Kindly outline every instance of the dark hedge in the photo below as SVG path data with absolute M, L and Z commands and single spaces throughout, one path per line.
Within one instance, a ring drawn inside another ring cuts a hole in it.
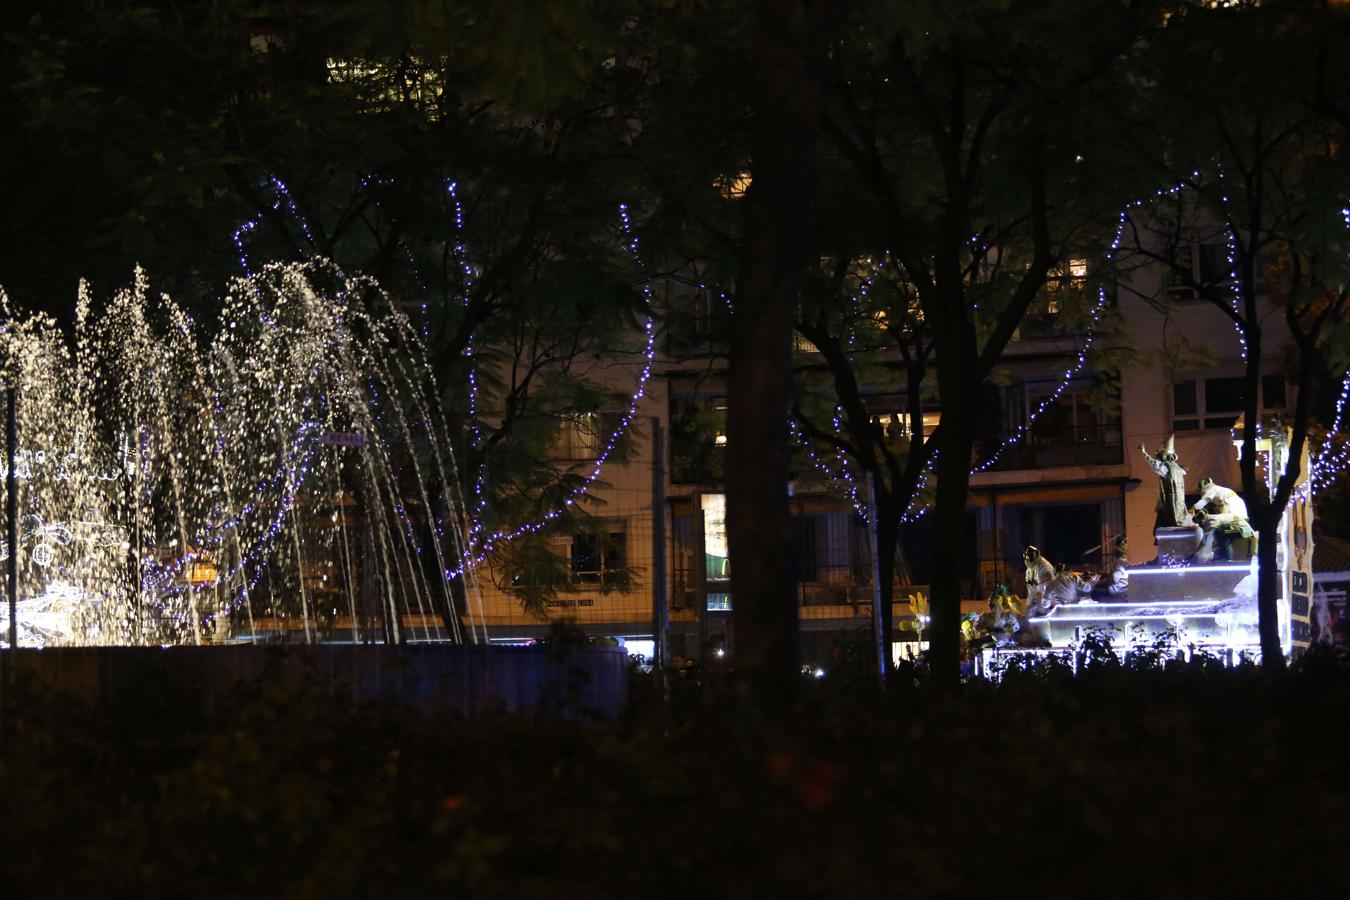
M 142 717 L 113 721 L 21 683 L 6 687 L 0 760 L 0 897 L 227 896 L 747 897 L 852 895 L 1118 897 L 1338 895 L 1345 891 L 1350 672 L 1314 659 L 1284 674 L 1147 660 L 1141 666 L 1093 666 L 1076 678 L 1057 668 L 1009 673 L 1002 684 L 974 683 L 953 694 L 932 690 L 906 670 L 886 698 L 840 676 L 809 682 L 800 703 L 776 713 L 729 687 L 703 690 L 679 679 L 667 705 L 650 677 L 635 674 L 631 715 L 620 723 L 569 723 L 540 716 L 459 718 L 395 707 L 353 707 L 316 684 L 292 681 L 243 691 L 209 718 L 185 707 L 148 704 Z

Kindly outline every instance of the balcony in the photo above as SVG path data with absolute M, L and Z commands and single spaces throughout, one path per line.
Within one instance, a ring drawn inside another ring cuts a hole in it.
M 1121 421 L 1115 420 L 1076 427 L 1068 426 L 1040 429 L 1033 425 L 1030 432 L 1017 441 L 1007 445 L 998 460 L 988 471 L 1004 471 L 1072 466 L 1096 466 L 1120 464 L 1124 461 Z M 998 448 L 1013 437 L 1013 433 L 1003 433 L 986 437 L 984 444 L 977 452 L 977 458 L 983 460 L 995 453 Z

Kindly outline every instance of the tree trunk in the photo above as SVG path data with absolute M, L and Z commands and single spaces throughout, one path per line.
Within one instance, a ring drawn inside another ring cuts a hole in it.
M 894 576 L 899 527 L 899 512 L 893 498 L 888 493 L 885 499 L 877 497 L 875 530 L 878 580 L 878 593 L 881 610 L 879 618 L 880 626 L 879 642 L 882 649 L 879 677 L 883 686 L 888 684 L 891 670 L 894 629 L 893 603 L 894 597 Z
M 1281 574 L 1278 568 L 1278 523 L 1281 516 L 1272 509 L 1269 514 L 1259 516 L 1260 521 L 1252 523 L 1258 530 L 1258 592 L 1257 596 L 1258 628 L 1262 658 L 1262 667 L 1271 670 L 1284 669 L 1285 661 L 1279 637 L 1278 601 L 1281 591 Z
M 798 613 L 789 553 L 791 538 L 787 496 L 788 413 L 791 382 L 791 342 L 805 247 L 820 91 L 818 40 L 810 2 L 759 0 L 754 54 L 757 72 L 753 180 L 746 200 L 748 213 L 733 316 L 728 379 L 728 437 L 725 464 L 735 669 L 750 680 L 790 696 L 799 679 Z
M 962 384 L 956 388 L 942 387 L 944 417 L 936 471 L 938 480 L 934 505 L 933 570 L 931 585 L 928 662 L 930 674 L 935 684 L 944 687 L 955 687 L 959 682 L 960 659 L 961 575 L 962 548 L 965 537 L 965 518 L 970 476 L 969 464 L 973 442 L 973 424 L 976 400 L 975 391 L 968 385 Z

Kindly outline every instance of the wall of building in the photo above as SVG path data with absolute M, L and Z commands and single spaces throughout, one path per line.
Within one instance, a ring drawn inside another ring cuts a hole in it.
M 1177 455 L 1187 474 L 1187 493 L 1198 493 L 1198 482 L 1206 476 L 1240 491 L 1240 472 L 1230 429 L 1225 427 L 1178 430 L 1173 395 L 1174 382 L 1241 375 L 1244 365 L 1242 344 L 1231 319 L 1206 300 L 1171 299 L 1163 310 L 1149 300 L 1166 295 L 1159 267 L 1137 267 L 1119 292 L 1122 328 L 1119 343 L 1134 350 L 1134 361 L 1123 369 L 1121 390 L 1125 448 L 1129 479 L 1125 497 L 1126 530 L 1131 539 L 1131 561 L 1142 562 L 1152 557 L 1152 536 L 1157 496 L 1157 479 L 1138 449 L 1141 443 L 1152 453 L 1173 433 Z M 1280 376 L 1284 370 L 1284 349 L 1288 338 L 1280 317 L 1268 315 L 1262 319 L 1266 330 L 1262 372 Z
M 650 633 L 653 613 L 651 582 L 654 570 L 652 418 L 665 425 L 667 400 L 664 380 L 653 376 L 637 408 L 636 427 L 631 438 L 633 449 L 627 461 L 607 460 L 598 480 L 587 493 L 587 510 L 596 517 L 616 523 L 625 533 L 626 562 L 635 571 L 632 591 L 607 590 L 598 585 L 577 585 L 570 589 L 560 589 L 548 605 L 546 619 L 523 610 L 519 599 L 501 588 L 503 574 L 489 562 L 480 567 L 479 580 L 482 590 L 482 621 L 494 639 L 545 637 L 554 622 L 574 623 L 590 634 Z M 641 367 L 636 363 L 613 363 L 587 372 L 586 376 L 617 391 L 632 393 L 636 389 Z M 569 535 L 559 534 L 551 538 L 551 549 L 565 558 L 570 552 Z M 579 472 L 588 475 L 594 464 L 589 460 L 567 462 Z
M 1128 349 L 1128 361 L 1119 374 L 1119 418 L 1089 419 L 1100 425 L 1084 453 L 1056 445 L 1043 452 L 1010 453 L 1004 463 L 971 478 L 978 573 L 970 586 L 969 611 L 983 609 L 983 597 L 998 583 L 1023 591 L 1021 557 L 1024 545 L 1038 541 L 1054 546 L 1058 564 L 1086 570 L 1110 566 L 1117 536 L 1129 537 L 1129 560 L 1136 565 L 1152 558 L 1157 479 L 1138 447 L 1154 451 L 1175 431 L 1178 456 L 1188 470 L 1187 489 L 1196 493 L 1202 476 L 1240 488 L 1236 456 L 1229 429 L 1199 418 L 1193 430 L 1176 431 L 1179 420 L 1172 393 L 1175 382 L 1241 374 L 1243 349 L 1230 319 L 1207 302 L 1169 296 L 1158 266 L 1125 266 L 1129 274 L 1117 287 L 1115 325 L 1097 336 L 1097 349 Z M 624 523 L 629 562 L 639 573 L 632 591 L 604 591 L 594 586 L 559 592 L 543 620 L 524 612 L 515 598 L 484 577 L 484 621 L 497 638 L 546 634 L 550 621 L 572 621 L 591 633 L 634 634 L 650 632 L 652 617 L 653 460 L 651 449 L 653 416 L 665 433 L 665 516 L 666 598 L 681 592 L 669 615 L 683 646 L 691 646 L 725 629 L 725 616 L 712 615 L 700 631 L 699 602 L 688 601 L 689 578 L 676 587 L 677 565 L 690 566 L 692 549 L 675 547 L 692 525 L 671 518 L 672 503 L 701 525 L 698 494 L 720 489 L 714 480 L 702 485 L 672 481 L 669 461 L 672 389 L 717 391 L 716 367 L 706 358 L 660 360 L 639 408 L 638 429 L 630 462 L 609 462 L 591 493 L 594 513 Z M 870 580 L 848 576 L 846 585 L 831 574 L 801 588 L 803 630 L 848 635 L 868 626 Z M 1001 374 L 1008 384 L 1061 381 L 1083 345 L 1083 335 L 1060 335 L 1043 328 L 1010 345 Z M 589 373 L 620 394 L 636 386 L 638 365 L 612 362 Z M 1265 373 L 1281 374 L 1285 340 L 1276 318 L 1267 317 Z M 913 615 L 905 599 L 911 589 L 900 588 L 893 613 L 902 621 Z M 1090 357 L 1079 377 L 1093 379 L 1096 357 Z M 566 553 L 566 536 L 558 536 L 558 552 Z M 846 515 L 847 504 L 834 503 Z

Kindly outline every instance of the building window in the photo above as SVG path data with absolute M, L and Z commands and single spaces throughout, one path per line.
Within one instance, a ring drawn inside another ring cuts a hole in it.
M 1206 429 L 1229 429 L 1243 412 L 1244 402 L 1244 378 L 1240 376 L 1224 376 L 1204 379 L 1191 379 L 1174 382 L 1172 390 L 1173 408 L 1172 428 L 1175 432 Z M 1286 386 L 1282 375 L 1263 375 L 1260 382 L 1260 408 L 1264 411 L 1278 411 L 1286 406 Z
M 672 539 L 671 562 L 672 590 L 670 600 L 672 610 L 696 607 L 698 592 L 697 566 L 698 562 L 696 554 L 697 540 L 695 513 L 692 502 L 686 498 L 674 498 L 671 502 Z
M 445 89 L 445 78 L 435 64 L 426 63 L 414 58 L 406 57 L 396 63 L 373 60 L 328 58 L 326 62 L 328 81 L 352 92 L 360 109 L 366 112 L 384 112 L 403 107 L 412 107 L 433 120 L 440 118 L 440 108 Z M 256 33 L 249 42 L 256 52 L 285 48 L 285 41 L 269 37 L 261 45 Z
M 742 199 L 748 191 L 752 182 L 752 174 L 748 171 L 741 171 L 734 174 L 723 176 L 716 181 L 716 186 L 723 198 L 728 199 Z
M 667 353 L 676 356 L 693 356 L 704 355 L 723 342 L 728 332 L 730 317 L 730 302 L 726 296 L 714 288 L 703 287 L 693 290 L 667 288 L 665 332 Z
M 1090 319 L 1086 314 L 1096 301 L 1099 290 L 1104 291 L 1107 302 L 1114 303 L 1116 285 L 1112 279 L 1100 277 L 1100 268 L 1090 257 L 1069 257 L 1047 272 L 1044 287 L 1030 307 L 1014 335 L 1014 340 L 1032 340 L 1061 337 L 1067 334 L 1081 333 Z
M 598 457 L 606 439 L 616 430 L 617 423 L 612 415 L 593 412 L 571 414 L 563 417 L 557 436 L 549 451 L 549 458 L 556 461 L 594 460 Z
M 1284 409 L 1286 405 L 1286 385 L 1283 375 L 1263 375 L 1261 381 L 1262 399 L 1263 407 L 1268 410 Z
M 794 331 L 793 346 L 794 351 L 800 353 L 815 353 L 819 352 L 818 348 L 807 338 L 799 332 Z
M 1062 311 L 1065 294 L 1071 292 L 1076 295 L 1081 295 L 1085 286 L 1089 268 L 1089 260 L 1084 257 L 1075 257 L 1054 268 L 1047 275 L 1045 286 L 1045 303 L 1042 312 L 1048 316 L 1056 316 Z
M 1198 296 L 1194 285 L 1219 287 L 1227 285 L 1233 280 L 1227 245 L 1218 243 L 1200 243 L 1177 246 L 1173 260 L 1173 267 L 1169 269 L 1167 291 L 1173 298 L 1190 299 Z
M 572 537 L 570 558 L 572 582 L 578 586 L 590 586 L 613 587 L 621 585 L 627 571 L 626 532 L 622 523 L 609 522 L 594 530 L 577 534 Z
M 1097 396 L 1105 388 L 1098 379 L 1085 377 L 1061 381 L 1030 381 L 1014 385 L 1009 389 L 1008 418 L 1008 434 L 1026 433 L 1025 441 L 1030 446 L 1041 447 L 1089 444 L 1120 445 L 1120 416 L 1111 410 L 1109 405 Z
M 672 390 L 670 397 L 670 470 L 672 483 L 681 484 L 695 483 L 702 484 L 716 483 L 721 480 L 726 441 L 726 400 L 718 395 Z
M 891 441 L 911 439 L 909 401 L 905 393 L 873 393 L 864 398 L 868 410 L 874 435 L 879 439 Z M 924 438 L 930 437 L 940 421 L 941 415 L 934 401 L 924 401 L 920 424 Z
M 703 524 L 705 579 L 709 581 L 727 581 L 730 577 L 728 537 L 726 523 L 726 498 L 724 494 L 710 494 L 701 495 L 700 502 Z
M 792 559 L 795 581 L 799 583 L 813 582 L 817 581 L 817 560 L 816 556 L 817 536 L 817 515 L 803 515 L 792 519 L 793 538 Z

